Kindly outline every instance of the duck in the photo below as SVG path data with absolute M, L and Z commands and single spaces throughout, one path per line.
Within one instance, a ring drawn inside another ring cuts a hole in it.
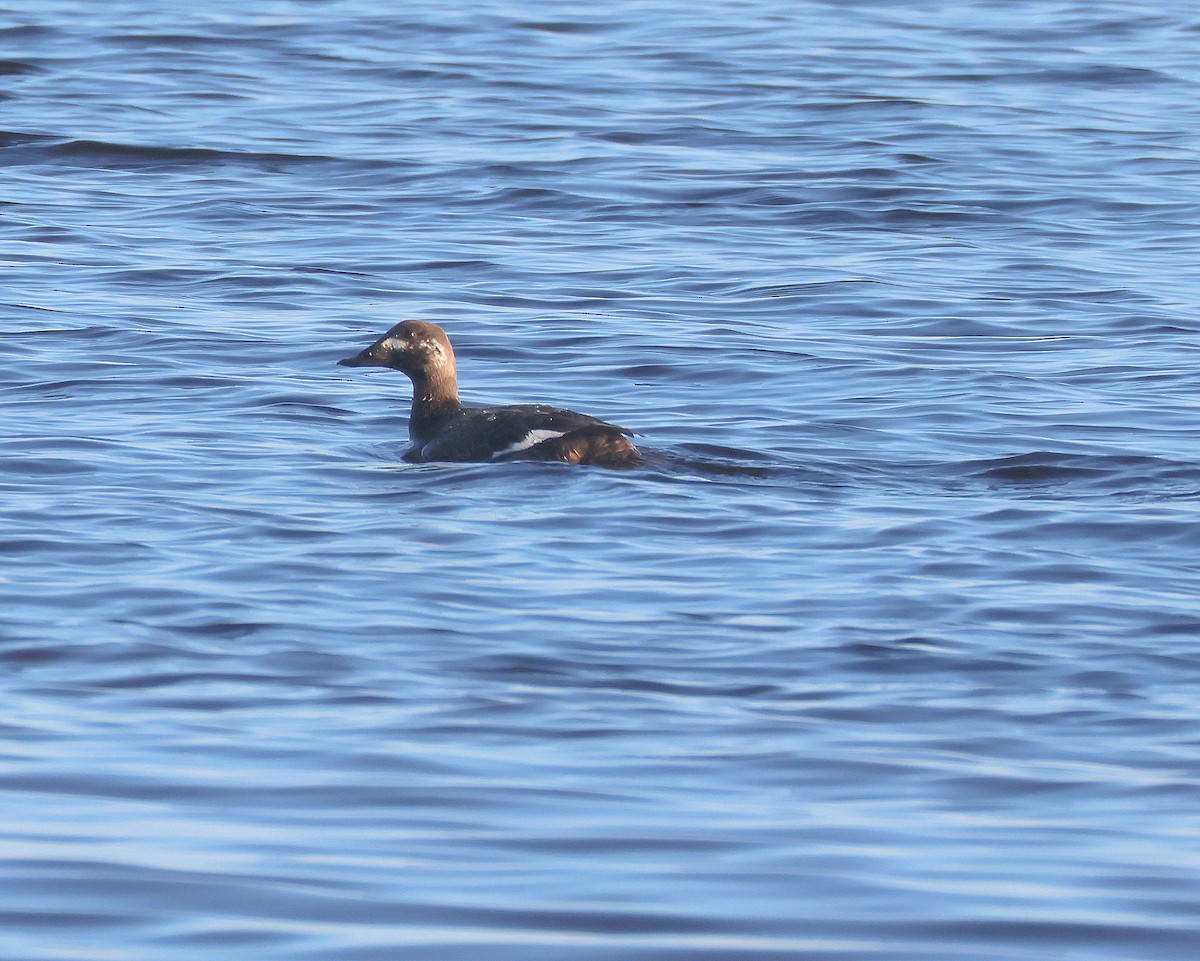
M 447 333 L 435 323 L 405 319 L 360 352 L 337 362 L 344 367 L 384 367 L 402 372 L 411 380 L 413 389 L 409 431 L 411 446 L 402 457 L 412 463 L 441 462 L 551 461 L 614 468 L 634 467 L 641 463 L 641 454 L 630 440 L 631 431 L 589 415 L 541 404 L 525 404 L 489 407 L 466 407 L 459 399 L 456 358 Z

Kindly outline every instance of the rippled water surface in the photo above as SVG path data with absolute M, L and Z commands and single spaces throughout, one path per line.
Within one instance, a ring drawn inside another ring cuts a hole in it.
M 1197 243 L 1200 214 L 1200 12 L 1184 0 L 823 2 L 817 0 L 393 3 L 369 0 L 9 3 L 0 8 L 3 147 L 0 522 L 0 961 L 827 961 L 1192 961 L 1200 955 L 1200 462 Z M 404 465 L 409 385 L 400 374 L 334 366 L 404 316 L 441 322 L 455 341 L 468 400 L 558 403 L 637 429 L 649 462 L 630 472 L 539 464 Z

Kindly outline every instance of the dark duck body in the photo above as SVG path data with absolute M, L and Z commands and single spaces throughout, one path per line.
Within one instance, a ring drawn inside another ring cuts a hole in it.
M 498 461 L 521 460 L 552 461 L 610 467 L 631 467 L 641 462 L 639 452 L 626 435 L 630 432 L 594 417 L 569 410 L 540 405 L 517 405 L 480 408 L 466 407 L 459 401 L 455 355 L 444 330 L 433 323 L 409 320 L 397 325 L 361 353 L 338 362 L 345 367 L 379 366 L 403 371 L 413 383 L 413 397 L 409 431 L 412 444 L 404 459 L 414 462 L 445 461 Z

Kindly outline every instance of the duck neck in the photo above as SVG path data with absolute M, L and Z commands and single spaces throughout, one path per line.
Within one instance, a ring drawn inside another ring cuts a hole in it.
M 456 377 L 453 369 L 443 370 L 423 371 L 410 374 L 413 385 L 413 396 L 409 430 L 412 441 L 425 444 L 437 432 L 445 420 L 461 412 L 463 408 L 458 396 Z

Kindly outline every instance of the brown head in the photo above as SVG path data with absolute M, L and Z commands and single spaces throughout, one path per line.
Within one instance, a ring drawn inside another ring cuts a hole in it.
M 436 324 L 415 320 L 407 320 L 392 328 L 373 344 L 354 356 L 338 361 L 341 366 L 358 367 L 378 366 L 400 370 L 415 379 L 442 380 L 456 381 L 456 367 L 453 349 L 444 331 Z
M 413 382 L 414 418 L 421 419 L 429 409 L 459 409 L 456 366 L 453 349 L 444 331 L 436 324 L 414 320 L 408 320 L 396 325 L 373 344 L 355 356 L 338 361 L 341 366 L 360 367 L 380 366 L 403 371 Z
M 393 327 L 373 344 L 354 356 L 339 361 L 339 365 L 353 367 L 384 367 L 398 370 L 409 376 L 413 386 L 412 413 L 409 424 L 409 433 L 415 443 L 422 444 L 434 435 L 445 418 L 463 410 L 458 397 L 456 366 L 453 349 L 444 331 L 435 324 L 410 319 Z

